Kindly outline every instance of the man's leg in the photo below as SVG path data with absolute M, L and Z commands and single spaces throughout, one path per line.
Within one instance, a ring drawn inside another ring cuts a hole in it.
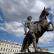
M 34 33 L 32 33 L 33 39 L 33 45 L 36 52 L 37 45 L 36 42 L 36 38 Z

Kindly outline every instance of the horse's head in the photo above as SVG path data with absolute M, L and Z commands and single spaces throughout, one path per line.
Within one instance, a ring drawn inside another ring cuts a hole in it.
M 51 21 L 50 23 L 49 21 L 48 28 L 49 31 L 54 31 L 54 26 Z
M 49 15 L 47 8 L 44 7 L 43 14 L 47 16 Z
M 44 19 L 44 16 L 48 16 L 49 15 L 48 10 L 44 7 L 43 11 L 42 11 L 40 16 L 39 19 L 40 21 L 43 17 Z

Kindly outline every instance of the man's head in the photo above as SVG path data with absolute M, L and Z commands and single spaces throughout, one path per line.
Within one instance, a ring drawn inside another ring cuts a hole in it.
M 31 21 L 33 19 L 31 18 L 33 17 L 29 16 L 28 15 L 27 20 Z

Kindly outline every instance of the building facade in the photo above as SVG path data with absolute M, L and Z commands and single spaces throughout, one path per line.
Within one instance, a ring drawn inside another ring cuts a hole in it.
M 1 41 L 0 39 L 0 54 L 10 54 L 19 53 L 21 48 L 21 46 L 16 43 L 8 41 L 4 40 L 6 41 Z

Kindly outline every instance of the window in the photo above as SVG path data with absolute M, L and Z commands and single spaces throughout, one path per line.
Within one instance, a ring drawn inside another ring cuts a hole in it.
M 10 48 L 9 51 L 10 53 Z
M 2 52 L 2 47 L 1 50 Z
M 7 46 L 8 48 L 8 45 Z
M 13 51 L 14 53 L 14 50 Z
M 7 53 L 7 48 L 6 51 Z
M 2 50 L 5 51 L 5 48 Z

